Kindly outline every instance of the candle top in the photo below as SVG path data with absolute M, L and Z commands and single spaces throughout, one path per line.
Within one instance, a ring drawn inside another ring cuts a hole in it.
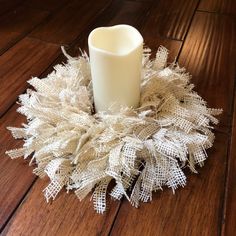
M 93 48 L 93 49 L 97 51 L 115 56 L 124 56 L 129 54 L 139 47 L 143 42 L 143 38 L 142 36 L 137 29 L 129 25 L 121 24 L 122 25 L 117 25 L 109 27 L 100 27 L 93 30 L 90 34 L 88 40 L 89 46 Z

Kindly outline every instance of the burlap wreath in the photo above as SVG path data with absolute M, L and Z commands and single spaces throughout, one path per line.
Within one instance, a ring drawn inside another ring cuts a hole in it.
M 67 190 L 74 190 L 79 199 L 83 199 L 89 192 L 94 191 L 92 196 L 95 210 L 102 214 L 106 208 L 106 196 L 107 188 L 112 179 L 115 179 L 116 184 L 109 194 L 117 200 L 124 196 L 137 208 L 140 201 L 146 202 L 152 200 L 152 192 L 159 190 L 166 185 L 174 191 L 177 187 L 186 185 L 186 177 L 181 168 L 188 166 L 194 173 L 196 165 L 202 166 L 207 157 L 206 149 L 212 146 L 214 139 L 211 124 L 217 124 L 218 120 L 214 116 L 221 113 L 220 109 L 208 109 L 206 103 L 193 89 L 194 85 L 189 82 L 190 76 L 175 63 L 167 65 L 168 50 L 161 46 L 158 50 L 154 60 L 150 60 L 150 50 L 145 48 L 143 56 L 143 74 L 142 78 L 140 107 L 136 109 L 123 107 L 118 114 L 100 113 L 94 113 L 89 59 L 85 52 L 77 58 L 72 58 L 62 49 L 68 60 L 67 64 L 55 66 L 55 70 L 44 79 L 33 78 L 28 82 L 36 90 L 28 89 L 26 94 L 20 95 L 19 100 L 21 105 L 17 111 L 26 116 L 28 123 L 21 128 L 8 127 L 15 139 L 24 139 L 24 146 L 19 149 L 6 151 L 11 158 L 23 157 L 31 157 L 31 163 L 37 165 L 33 172 L 40 177 L 49 176 L 50 184 L 43 190 L 47 200 L 54 199 L 60 190 L 65 186 Z

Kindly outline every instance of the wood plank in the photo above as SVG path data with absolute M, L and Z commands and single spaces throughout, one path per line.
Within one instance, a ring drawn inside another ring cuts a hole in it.
M 33 27 L 39 23 L 49 15 L 48 11 L 39 10 L 20 6 L 19 8 L 14 9 L 6 14 L 2 15 L 0 19 L 0 32 L 18 32 L 22 33 L 33 28 Z
M 12 161 L 5 153 L 6 150 L 17 148 L 22 146 L 22 142 L 14 140 L 9 132 L 5 127 L 12 126 L 20 126 L 22 122 L 26 122 L 24 118 L 18 114 L 16 112 L 17 105 L 14 105 L 5 116 L 0 119 L 0 147 L 0 187 L 1 191 L 0 198 L 0 233 L 1 229 L 7 221 L 8 218 L 14 210 L 19 203 L 24 194 L 30 186 L 33 181 L 36 177 L 32 173 L 33 168 L 28 166 L 28 162 L 21 159 L 19 159 Z
M 218 13 L 231 14 L 236 14 L 236 1 L 234 0 L 201 0 L 199 5 L 198 10 L 212 12 Z
M 236 21 L 233 20 L 234 18 L 230 16 L 210 14 L 202 12 L 198 12 L 195 18 L 183 48 L 180 58 L 179 63 L 187 69 L 193 76 L 192 81 L 195 85 L 196 89 L 203 98 L 208 102 L 208 106 L 218 108 L 223 108 L 224 112 L 220 117 L 220 121 L 219 130 L 228 132 L 231 124 L 228 122 L 231 120 L 232 112 L 233 89 L 236 67 L 236 40 L 235 42 L 236 34 Z
M 46 10 L 52 12 L 63 6 L 64 6 L 69 2 L 71 1 L 67 0 L 59 0 L 61 1 L 55 0 L 27 0 L 22 3 L 26 6 L 33 7 L 31 8 L 37 9 L 41 9 Z
M 22 37 L 22 33 L 16 32 L 7 32 L 1 33 L 0 31 L 0 55 L 9 48 L 13 45 Z
M 121 6 L 117 9 L 116 10 L 115 14 L 113 14 L 112 19 L 104 26 L 111 26 L 119 24 L 128 24 L 133 26 L 139 29 L 141 28 L 144 21 L 148 14 L 148 11 L 151 6 L 152 5 L 147 2 L 148 3 L 138 2 L 124 1 L 119 5 Z
M 85 1 L 75 1 L 67 6 L 58 11 L 49 21 L 44 24 L 33 31 L 30 35 L 31 36 L 42 40 L 59 44 L 69 44 L 79 36 L 83 30 L 90 25 L 97 15 L 101 12 L 110 4 L 111 0 L 107 0 L 95 1 L 94 2 L 83 0 Z
M 124 201 L 119 212 L 113 227 L 111 235 L 209 235 L 220 235 L 221 225 L 225 178 L 226 171 L 228 135 L 227 133 L 229 122 L 228 118 L 231 112 L 230 108 L 232 101 L 232 97 L 235 66 L 235 62 L 232 61 L 234 49 L 235 29 L 234 24 L 230 17 L 209 14 L 197 13 L 194 19 L 180 55 L 180 63 L 185 66 L 193 75 L 193 82 L 197 85 L 196 90 L 208 101 L 209 106 L 222 107 L 225 109 L 225 113 L 222 117 L 224 124 L 220 129 L 226 133 L 217 132 L 214 147 L 208 151 L 209 158 L 204 168 L 199 169 L 200 175 L 187 174 L 188 182 L 186 187 L 177 191 L 174 197 L 171 191 L 165 190 L 154 195 L 153 201 L 149 204 L 142 204 L 139 210 L 132 208 L 127 201 Z
M 58 46 L 53 44 L 42 42 L 36 39 L 29 38 L 25 38 L 13 47 L 0 57 L 0 80 L 1 84 L 0 89 L 0 115 L 2 115 L 15 101 L 18 95 L 26 89 L 27 85 L 26 81 L 30 79 L 31 76 L 39 76 L 52 62 L 59 55 L 59 51 Z
M 10 10 L 15 7 L 19 5 L 22 1 L 23 0 L 16 0 L 12 1 L 6 0 L 0 0 L 0 7 L 1 5 L 0 10 L 0 15 L 2 15 Z
M 155 0 L 128 0 L 128 1 L 141 2 L 153 2 Z
M 153 38 L 159 37 L 179 40 L 183 40 L 186 34 L 193 15 L 198 3 L 198 0 L 192 0 L 188 1 L 182 0 L 178 1 L 166 0 L 161 0 L 159 1 L 154 1 L 153 5 L 147 20 L 145 24 L 146 24 L 146 33 L 151 34 Z
M 4 15 L 0 17 L 0 52 L 13 45 L 18 39 L 23 37 L 25 34 L 31 30 L 46 18 L 49 14 L 49 12 L 47 11 L 38 10 L 20 6 Z
M 231 142 L 229 154 L 228 169 L 226 185 L 225 187 L 226 191 L 225 201 L 223 222 L 224 222 L 222 230 L 222 235 L 230 236 L 235 234 L 236 230 L 236 223 L 235 219 L 236 205 L 235 198 L 236 200 L 236 187 L 235 183 L 236 175 L 236 96 L 235 94 L 234 101 L 234 113 L 232 121 L 232 129 Z
M 55 235 L 59 236 L 70 235 L 81 235 L 85 236 L 94 235 L 108 235 L 111 226 L 118 209 L 118 203 L 109 199 L 109 204 L 110 206 L 108 210 L 104 215 L 96 214 L 90 201 L 90 196 L 80 202 L 73 192 L 66 194 L 64 190 L 52 204 L 47 204 L 42 193 L 42 189 L 48 184 L 47 180 L 36 181 L 36 183 L 21 205 L 13 218 L 3 232 L 2 235 L 22 235 L 26 236 L 35 235 Z

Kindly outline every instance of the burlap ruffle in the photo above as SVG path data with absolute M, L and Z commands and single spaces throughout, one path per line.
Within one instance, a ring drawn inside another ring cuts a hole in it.
M 109 194 L 117 200 L 124 196 L 137 208 L 140 200 L 146 202 L 152 200 L 152 192 L 160 189 L 166 185 L 174 191 L 177 187 L 186 185 L 186 178 L 182 168 L 188 166 L 194 173 L 196 165 L 202 166 L 207 157 L 206 149 L 212 146 L 214 139 L 211 124 L 217 124 L 217 120 L 214 116 L 221 113 L 220 109 L 208 109 L 206 103 L 193 89 L 194 85 L 189 82 L 190 77 L 185 70 L 174 63 L 167 66 L 168 51 L 163 47 L 159 47 L 155 59 L 150 61 L 150 50 L 145 48 L 143 58 L 143 73 L 140 105 L 139 109 L 122 108 L 118 114 L 100 113 L 93 114 L 93 99 L 89 61 L 88 55 L 84 54 L 77 58 L 72 58 L 63 50 L 68 59 L 67 64 L 55 66 L 55 70 L 44 79 L 33 78 L 28 82 L 35 90 L 28 89 L 26 93 L 19 97 L 20 103 L 19 112 L 27 117 L 28 123 L 21 128 L 8 127 L 15 139 L 24 139 L 24 144 L 21 149 L 6 151 L 11 158 L 16 158 L 22 156 L 31 158 L 31 163 L 35 165 L 34 173 L 40 177 L 49 176 L 50 184 L 43 190 L 47 200 L 54 199 L 60 190 L 65 186 L 67 190 L 74 190 L 79 199 L 83 199 L 89 192 L 93 191 L 94 209 L 101 214 L 106 210 L 106 196 L 107 188 L 111 180 L 115 179 L 116 184 Z

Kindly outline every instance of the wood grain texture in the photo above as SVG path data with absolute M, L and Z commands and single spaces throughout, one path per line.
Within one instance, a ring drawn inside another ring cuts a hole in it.
M 112 26 L 118 24 L 128 24 L 133 26 L 140 30 L 140 29 L 147 16 L 149 8 L 150 10 L 151 4 L 148 3 L 138 2 L 122 1 L 124 2 L 121 2 L 119 7 L 120 8 L 116 9 L 115 14 L 112 15 L 112 19 L 105 23 L 105 26 Z
M 197 13 L 193 21 L 179 58 L 180 64 L 186 66 L 189 72 L 193 74 L 193 82 L 197 85 L 196 89 L 203 97 L 207 99 L 209 106 L 222 107 L 225 109 L 225 114 L 221 118 L 225 120 L 221 130 L 226 133 L 216 133 L 216 140 L 213 148 L 208 152 L 209 158 L 204 168 L 199 170 L 200 176 L 188 175 L 188 182 L 186 187 L 177 191 L 174 197 L 170 191 L 163 190 L 163 193 L 154 194 L 153 202 L 149 204 L 143 204 L 139 210 L 129 207 L 127 201 L 122 205 L 115 222 L 111 235 L 208 235 L 216 235 L 220 233 L 222 214 L 227 156 L 228 134 L 229 118 L 231 110 L 233 86 L 234 82 L 235 63 L 231 63 L 234 45 L 234 23 L 226 16 L 219 18 L 220 16 L 204 13 Z
M 16 0 L 12 1 L 6 0 L 0 0 L 0 15 L 2 15 L 7 12 L 14 8 L 15 8 L 22 3 L 22 0 Z
M 144 3 L 149 2 L 153 2 L 155 0 L 127 0 L 129 1 L 142 2 L 146 2 Z
M 110 4 L 111 0 L 105 0 L 95 1 L 93 2 L 84 0 L 82 1 L 72 1 L 72 3 L 66 6 L 57 12 L 55 14 L 50 20 L 35 30 L 30 34 L 33 37 L 49 42 L 60 44 L 69 44 L 78 37 L 85 28 L 89 26 L 95 18 L 99 12 L 101 12 Z
M 153 38 L 159 37 L 179 40 L 183 40 L 186 34 L 193 15 L 198 3 L 198 0 L 191 0 L 187 1 L 183 0 L 178 1 L 166 0 L 161 0 L 159 1 L 154 1 L 150 12 L 146 22 L 146 28 L 149 32 L 148 33 L 152 35 Z
M 59 0 L 61 1 L 55 0 L 27 0 L 23 2 L 24 7 L 25 6 L 28 6 L 35 9 L 39 9 L 46 10 L 52 12 L 53 12 L 62 6 L 65 6 L 68 2 L 69 4 L 70 0 Z
M 185 42 L 180 56 L 179 63 L 183 66 L 193 75 L 192 82 L 195 84 L 197 92 L 208 102 L 208 106 L 218 108 L 223 108 L 224 112 L 220 117 L 220 127 L 221 131 L 229 132 L 232 110 L 233 92 L 236 67 L 236 43 L 235 39 L 236 35 L 236 23 L 231 16 L 219 15 L 201 12 L 197 12 Z
M 13 47 L 0 57 L 0 84 L 1 82 L 0 91 L 0 116 L 16 101 L 18 95 L 26 89 L 27 85 L 26 81 L 30 79 L 33 76 L 39 76 L 52 62 L 59 54 L 59 50 L 57 45 L 42 42 L 36 39 L 25 38 Z
M 119 202 L 110 200 L 109 203 L 109 208 L 104 215 L 99 215 L 94 212 L 92 203 L 89 196 L 81 202 L 80 202 L 73 192 L 66 194 L 64 190 L 52 204 L 47 204 L 41 190 L 48 184 L 48 180 L 38 180 L 26 197 L 23 203 L 2 234 L 3 235 L 15 236 L 22 235 L 26 236 L 39 235 L 55 235 L 59 236 L 72 235 L 70 236 L 79 235 L 87 236 L 92 235 L 108 235 L 111 226 L 119 206 Z
M 0 53 L 6 49 L 13 45 L 28 32 L 31 30 L 45 19 L 49 14 L 49 12 L 47 11 L 38 10 L 20 6 L 15 9 L 12 10 L 0 17 Z M 14 21 L 11 20 L 14 19 Z
M 221 13 L 228 14 L 236 14 L 236 1 L 234 0 L 201 0 L 198 9 L 199 10 L 211 12 Z
M 8 218 L 14 210 L 21 200 L 24 194 L 30 186 L 35 177 L 32 173 L 32 167 L 29 167 L 28 162 L 20 159 L 12 161 L 5 153 L 6 150 L 15 149 L 13 148 L 21 147 L 22 142 L 14 140 L 9 132 L 5 127 L 12 126 L 20 126 L 25 120 L 22 116 L 16 113 L 17 106 L 15 104 L 8 112 L 5 116 L 0 119 L 0 156 L 0 187 L 1 191 L 0 198 L 0 233 L 1 229 L 6 222 Z
M 236 95 L 234 98 L 234 113 L 232 121 L 232 131 L 229 156 L 228 167 L 227 179 L 225 188 L 226 190 L 225 198 L 224 213 L 224 222 L 222 230 L 222 235 L 228 236 L 235 235 L 236 229 L 235 213 L 236 211 L 236 200 L 235 202 L 236 196 L 236 144 Z
M 15 32 L 3 32 L 5 33 L 0 33 L 0 56 L 3 53 L 9 48 L 13 45 L 21 38 L 22 34 L 23 33 Z
M 36 25 L 39 23 L 49 15 L 48 11 L 39 10 L 20 6 L 4 15 L 0 17 L 0 31 L 1 33 L 8 32 L 18 32 L 22 33 L 27 31 L 31 29 Z M 11 20 L 14 19 L 14 21 Z

